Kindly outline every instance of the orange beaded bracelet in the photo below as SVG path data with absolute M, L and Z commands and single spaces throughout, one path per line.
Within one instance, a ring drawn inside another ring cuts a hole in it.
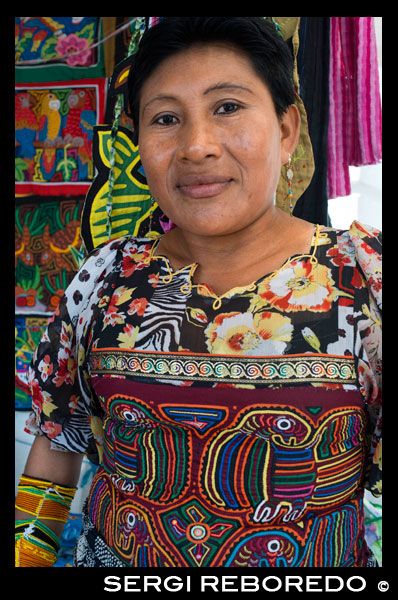
M 18 487 L 18 491 L 15 506 L 19 509 L 42 519 L 49 519 L 66 523 L 72 502 L 77 489 L 58 485 L 50 482 L 37 479 L 22 475 Z

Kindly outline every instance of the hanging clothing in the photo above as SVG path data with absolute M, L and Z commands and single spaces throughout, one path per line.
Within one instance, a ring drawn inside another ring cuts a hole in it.
M 293 212 L 294 216 L 301 218 L 310 222 L 320 223 L 329 226 L 327 185 L 328 159 L 327 145 L 328 139 L 329 99 L 329 58 L 330 36 L 329 17 L 300 17 L 299 46 L 297 61 L 297 65 L 300 84 L 300 96 L 303 101 L 307 114 L 309 134 L 311 139 L 315 165 L 315 170 L 309 185 L 298 200 Z
M 75 566 L 180 567 L 334 567 L 376 566 L 364 538 L 363 497 L 365 487 L 380 496 L 381 358 L 380 354 L 381 304 L 380 232 L 356 222 L 346 232 L 316 225 L 309 254 L 291 256 L 280 268 L 247 286 L 234 288 L 218 298 L 208 285 L 194 282 L 196 262 L 174 271 L 167 257 L 156 255 L 157 239 L 124 237 L 101 245 L 87 257 L 64 297 L 35 354 L 29 378 L 33 399 L 33 409 L 26 431 L 47 435 L 55 448 L 88 453 L 92 460 L 101 460 L 84 509 L 84 527 L 76 549 Z
M 351 191 L 349 171 L 349 166 L 359 166 L 379 163 L 382 157 L 381 104 L 374 17 L 330 17 L 329 117 L 328 148 L 328 197 L 332 198 L 349 195 Z

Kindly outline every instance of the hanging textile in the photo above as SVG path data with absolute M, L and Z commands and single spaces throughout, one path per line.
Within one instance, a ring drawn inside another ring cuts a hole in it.
M 146 28 L 158 23 L 159 17 L 135 17 L 133 27 L 124 29 L 121 41 L 116 40 L 115 47 L 126 56 L 115 67 L 110 81 L 107 96 L 105 119 L 110 125 L 98 125 L 94 127 L 93 148 L 92 155 L 97 174 L 87 194 L 82 215 L 81 234 L 86 251 L 90 252 L 95 247 L 104 241 L 126 235 L 141 236 L 147 234 L 150 222 L 152 221 L 152 232 L 160 234 L 168 230 L 171 225 L 169 220 L 152 200 L 141 162 L 137 143 L 133 135 L 133 123 L 126 109 L 128 105 L 128 92 L 127 85 L 132 56 L 136 52 L 140 38 Z M 125 20 L 128 24 L 133 18 L 124 16 L 117 26 L 123 26 Z
M 359 166 L 375 164 L 382 159 L 381 140 L 381 105 L 374 17 L 330 17 L 330 46 L 329 97 L 330 106 L 329 113 L 328 154 L 328 197 L 332 198 L 349 195 L 351 191 L 349 171 L 349 166 Z
M 15 82 L 34 82 L 61 81 L 74 79 L 101 78 L 106 76 L 105 63 L 107 59 L 108 45 L 112 44 L 112 40 L 102 43 L 103 38 L 115 27 L 115 17 L 15 17 L 15 59 L 16 63 L 15 76 Z
M 31 394 L 27 379 L 28 368 L 34 352 L 42 337 L 48 324 L 48 317 L 40 313 L 26 315 L 20 314 L 15 316 L 15 410 L 31 410 L 32 402 Z
M 283 210 L 288 210 L 289 204 L 292 203 L 293 207 L 308 187 L 313 176 L 315 167 L 312 147 L 304 102 L 301 96 L 300 85 L 297 63 L 299 44 L 299 30 L 301 17 L 265 17 L 267 20 L 272 22 L 280 31 L 282 37 L 291 50 L 294 63 L 293 72 L 293 82 L 295 93 L 295 104 L 299 112 L 301 121 L 300 132 L 300 136 L 295 149 L 292 155 L 292 159 L 294 175 L 292 185 L 293 196 L 290 199 L 288 195 L 289 188 L 287 176 L 288 165 L 282 165 L 281 174 L 276 192 L 276 205 Z
M 299 37 L 300 41 L 297 62 L 300 85 L 300 95 L 302 99 L 307 113 L 309 133 L 314 154 L 315 170 L 310 184 L 298 200 L 293 215 L 311 222 L 329 226 L 327 186 L 328 160 L 327 151 L 329 100 L 329 38 L 330 32 L 329 23 L 330 17 L 300 17 Z
M 36 194 L 48 196 L 62 196 L 86 194 L 94 177 L 92 150 L 93 126 L 103 122 L 105 102 L 106 78 L 39 83 L 18 83 L 15 87 L 15 185 L 17 194 Z
M 67 287 L 73 278 L 77 269 L 76 255 L 81 244 L 80 233 L 80 220 L 84 198 L 80 197 L 58 198 L 60 197 L 44 198 L 37 196 L 16 199 L 15 222 L 15 310 L 18 315 L 27 315 L 31 313 L 40 313 L 44 316 L 54 312 Z

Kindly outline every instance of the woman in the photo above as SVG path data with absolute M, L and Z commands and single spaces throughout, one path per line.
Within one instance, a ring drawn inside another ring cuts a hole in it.
M 36 547 L 35 566 L 47 566 L 56 559 L 57 540 L 77 483 L 82 453 L 101 460 L 84 511 L 84 527 L 76 549 L 75 566 L 266 566 L 377 566 L 364 540 L 362 500 L 365 486 L 380 493 L 379 473 L 380 405 L 380 232 L 355 222 L 349 231 L 337 231 L 294 218 L 274 205 L 281 166 L 288 163 L 299 138 L 300 118 L 294 102 L 291 55 L 271 25 L 256 17 L 169 17 L 144 34 L 130 77 L 130 104 L 146 176 L 153 197 L 176 227 L 157 239 L 122 238 L 99 246 L 86 260 L 68 290 L 39 347 L 30 373 L 34 408 L 27 430 L 38 433 L 28 460 L 17 503 L 19 561 L 27 561 Z M 28 510 L 30 497 L 40 500 Z

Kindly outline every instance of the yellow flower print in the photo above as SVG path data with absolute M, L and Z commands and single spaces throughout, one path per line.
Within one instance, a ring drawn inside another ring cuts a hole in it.
M 211 353 L 218 354 L 257 355 L 261 356 L 282 354 L 286 347 L 287 343 L 291 341 L 293 330 L 293 326 L 289 318 L 276 313 L 264 312 L 254 314 L 248 313 L 229 313 L 219 314 L 211 324 L 205 330 L 207 348 Z
M 93 434 L 96 444 L 97 450 L 99 455 L 99 459 L 100 465 L 102 462 L 103 452 L 104 432 L 103 427 L 103 423 L 101 418 L 97 416 L 89 416 L 89 421 L 91 430 Z
M 60 335 L 60 340 L 61 346 L 68 347 L 73 337 L 73 332 L 72 325 L 62 321 L 62 327 Z
M 102 308 L 108 304 L 110 300 L 110 297 L 105 295 L 105 296 L 102 297 L 99 302 L 98 305 L 99 308 Z
M 376 497 L 381 496 L 382 494 L 382 482 L 380 479 L 371 489 L 372 494 Z
M 196 326 L 203 326 L 207 324 L 208 322 L 207 316 L 203 310 L 199 308 L 192 308 L 192 307 L 186 309 L 187 320 L 191 323 Z
M 317 352 L 321 352 L 320 347 L 320 341 L 319 339 L 316 335 L 309 327 L 304 327 L 301 332 L 304 338 Z
M 258 295 L 252 299 L 249 310 L 254 312 L 260 310 L 266 305 L 274 307 L 285 312 L 293 312 L 307 310 L 315 312 L 325 312 L 330 310 L 332 303 L 338 296 L 338 292 L 331 277 L 329 268 L 318 263 L 314 264 L 309 260 L 291 261 L 275 277 L 266 279 L 258 285 Z
M 134 327 L 128 323 L 123 329 L 124 333 L 120 333 L 116 339 L 120 342 L 118 347 L 126 349 L 130 349 L 134 348 L 136 338 L 139 331 L 139 326 Z
M 112 299 L 112 303 L 116 306 L 118 306 L 130 300 L 133 293 L 136 288 L 128 288 L 123 286 L 119 286 L 115 291 Z
M 197 289 L 198 294 L 205 297 L 214 297 L 214 294 L 209 286 L 206 284 L 200 283 L 202 284 L 198 284 Z
M 47 401 L 47 398 L 46 400 L 43 404 L 42 411 L 45 415 L 49 417 L 53 411 L 57 409 L 57 406 L 53 403 L 51 401 Z
M 376 448 L 373 458 L 373 463 L 378 465 L 379 469 L 382 470 L 382 440 L 380 440 Z
M 351 235 L 355 235 L 362 239 L 368 237 L 377 237 L 379 233 L 378 229 L 368 225 L 365 225 L 355 220 L 351 225 L 349 231 Z
M 78 366 L 82 366 L 84 363 L 86 355 L 86 351 L 83 345 L 80 344 L 78 348 Z

